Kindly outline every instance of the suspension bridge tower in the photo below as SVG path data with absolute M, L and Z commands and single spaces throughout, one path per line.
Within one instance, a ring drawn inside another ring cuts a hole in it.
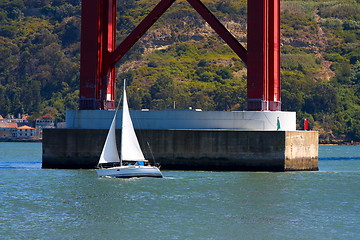
M 238 41 L 200 0 L 186 0 L 247 65 L 247 111 L 205 111 L 187 110 L 173 111 L 169 110 L 157 111 L 149 111 L 135 110 L 131 111 L 135 129 L 145 136 L 153 148 L 151 152 L 146 151 L 147 146 L 143 145 L 144 154 L 154 156 L 164 169 L 274 171 L 318 170 L 318 133 L 313 131 L 296 131 L 296 113 L 281 111 L 280 80 L 280 0 L 248 0 L 247 47 L 242 46 Z M 82 0 L 81 58 L 80 63 L 80 110 L 68 110 L 66 116 L 66 129 L 44 129 L 43 138 L 43 168 L 94 168 L 98 161 L 108 128 L 114 115 L 115 83 L 115 65 L 176 0 L 161 0 L 133 31 L 118 45 L 116 45 L 116 0 Z M 121 126 L 121 119 L 117 119 L 117 126 Z M 142 124 L 137 124 L 141 120 Z
M 116 0 L 82 0 L 81 56 L 80 79 L 80 110 L 114 109 L 115 79 L 115 65 L 124 55 L 176 0 L 161 0 L 136 28 L 126 37 L 120 45 L 116 47 Z M 281 111 L 280 92 L 280 0 L 248 0 L 247 44 L 246 50 L 200 0 L 186 0 L 247 65 L 248 73 L 247 87 L 248 111 Z

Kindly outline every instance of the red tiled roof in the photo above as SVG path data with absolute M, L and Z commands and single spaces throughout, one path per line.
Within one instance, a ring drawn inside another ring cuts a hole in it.
M 5 122 L 7 123 L 0 122 L 0 128 L 17 128 L 18 126 L 18 124 L 16 123 L 11 123 L 13 122 L 9 123 Z
M 16 128 L 19 129 L 36 129 L 31 127 L 30 127 L 26 125 Z
M 51 114 L 47 114 L 45 115 L 40 117 L 35 120 L 48 119 L 53 119 L 53 116 Z

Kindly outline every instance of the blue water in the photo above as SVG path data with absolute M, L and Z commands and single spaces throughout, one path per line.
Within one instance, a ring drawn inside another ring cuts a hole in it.
M 41 169 L 41 143 L 0 143 L 0 239 L 168 239 L 360 239 L 360 146 L 320 146 L 319 155 L 319 172 L 295 172 L 277 173 L 178 171 L 162 171 L 166 178 L 160 179 L 147 178 L 133 179 L 99 179 L 94 170 L 63 170 Z

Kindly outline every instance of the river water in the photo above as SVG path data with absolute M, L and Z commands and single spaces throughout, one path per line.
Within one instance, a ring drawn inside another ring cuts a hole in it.
M 283 173 L 253 172 L 163 171 L 165 178 L 113 179 L 100 179 L 94 170 L 63 170 L 41 169 L 41 143 L 0 143 L 0 239 L 135 239 L 273 239 L 360 239 L 360 146 L 319 146 L 319 172 L 287 172 Z

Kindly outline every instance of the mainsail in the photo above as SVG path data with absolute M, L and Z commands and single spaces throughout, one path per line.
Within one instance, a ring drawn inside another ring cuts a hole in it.
M 132 121 L 130 115 L 126 96 L 125 85 L 125 80 L 124 82 L 123 102 L 122 117 L 122 125 L 121 148 L 121 160 L 137 161 L 138 160 L 145 160 L 144 156 L 141 149 L 137 138 L 134 130 Z

